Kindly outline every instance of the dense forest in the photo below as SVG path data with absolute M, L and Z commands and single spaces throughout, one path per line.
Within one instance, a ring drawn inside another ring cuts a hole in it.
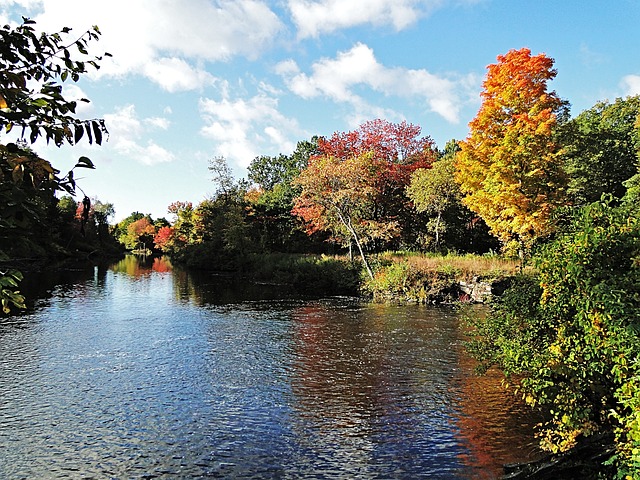
M 40 138 L 54 144 L 101 143 L 108 130 L 102 119 L 76 119 L 76 103 L 63 97 L 64 82 L 77 81 L 90 68 L 99 68 L 100 57 L 88 57 L 87 43 L 100 38 L 96 26 L 69 44 L 66 30 L 55 34 L 36 34 L 31 20 L 18 27 L 0 29 L 0 128 L 3 135 L 18 131 L 20 140 L 0 144 L 0 296 L 5 315 L 25 304 L 18 283 L 30 266 L 67 258 L 97 258 L 132 250 L 161 252 L 190 267 L 248 273 L 263 267 L 275 256 L 307 259 L 304 282 L 331 275 L 325 286 L 353 287 L 379 279 L 384 266 L 375 255 L 388 251 L 504 255 L 531 266 L 493 306 L 488 317 L 474 320 L 470 348 L 484 368 L 499 367 L 531 406 L 549 412 L 549 421 L 539 429 L 542 448 L 554 453 L 570 450 L 587 437 L 603 437 L 611 476 L 640 479 L 640 227 L 640 96 L 604 101 L 571 118 L 569 104 L 548 87 L 556 74 L 552 59 L 524 48 L 498 56 L 495 64 L 489 66 L 481 94 L 482 103 L 465 140 L 452 140 L 440 148 L 414 124 L 376 119 L 364 123 L 356 129 L 299 141 L 294 152 L 260 156 L 251 161 L 246 179 L 235 179 L 224 157 L 211 158 L 208 167 L 216 192 L 196 205 L 178 199 L 167 208 L 168 220 L 136 212 L 112 226 L 113 205 L 84 192 L 74 179 L 75 168 L 95 168 L 90 159 L 81 156 L 73 170 L 63 174 L 35 152 L 33 144 Z

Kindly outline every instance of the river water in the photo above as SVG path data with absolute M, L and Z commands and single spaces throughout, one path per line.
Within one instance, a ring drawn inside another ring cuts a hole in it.
M 164 258 L 141 262 L 131 256 L 107 268 L 91 267 L 32 276 L 28 292 L 37 301 L 27 313 L 0 321 L 0 479 L 98 478 L 198 478 L 493 479 L 502 474 L 502 464 L 531 459 L 537 452 L 531 430 L 534 420 L 519 402 L 503 390 L 496 374 L 478 378 L 472 373 L 473 363 L 464 353 L 459 314 L 449 307 L 375 305 L 352 298 L 302 298 L 289 295 L 284 287 L 235 282 L 231 279 L 176 270 Z

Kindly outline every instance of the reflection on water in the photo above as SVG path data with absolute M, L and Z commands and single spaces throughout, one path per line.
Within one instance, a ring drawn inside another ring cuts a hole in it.
M 172 271 L 173 267 L 168 257 L 137 256 L 131 255 L 127 255 L 121 260 L 110 266 L 110 270 L 119 273 L 125 273 L 135 278 L 155 272 L 162 273 L 168 273 Z
M 307 299 L 290 297 L 277 286 L 256 286 L 226 278 L 181 271 L 162 259 L 137 260 L 129 257 L 111 267 L 62 272 L 60 278 L 41 279 L 38 288 L 42 298 L 29 313 L 0 323 L 0 470 L 0 478 L 439 478 L 497 478 L 502 463 L 528 459 L 533 450 L 529 419 L 521 414 L 521 406 L 504 396 L 497 378 L 477 378 L 471 373 L 472 365 L 462 350 L 457 314 L 452 309 L 370 305 L 351 298 Z

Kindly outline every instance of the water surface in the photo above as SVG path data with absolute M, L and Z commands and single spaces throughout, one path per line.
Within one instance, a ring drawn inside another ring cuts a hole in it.
M 130 257 L 108 268 L 82 268 L 32 280 L 39 300 L 27 314 L 0 322 L 0 478 L 364 478 L 396 479 L 498 478 L 503 463 L 529 459 L 536 451 L 531 433 L 532 420 L 523 406 L 502 391 L 497 376 L 475 377 L 463 347 L 458 314 L 452 308 L 372 305 L 354 298 L 298 298 L 279 285 L 256 285 L 227 278 L 176 270 L 163 258 L 141 263 Z

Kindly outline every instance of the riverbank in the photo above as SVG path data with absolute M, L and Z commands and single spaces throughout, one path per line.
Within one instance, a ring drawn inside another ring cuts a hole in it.
M 375 257 L 375 271 L 373 280 L 368 279 L 361 287 L 377 302 L 398 302 L 432 304 L 467 302 L 484 303 L 494 295 L 500 295 L 507 287 L 511 278 L 521 271 L 520 261 L 504 258 L 497 255 L 437 255 L 429 254 L 388 252 Z
M 493 296 L 501 294 L 509 284 L 509 280 L 521 270 L 520 262 L 495 255 L 440 255 L 411 252 L 387 252 L 370 256 L 370 261 L 374 274 L 373 280 L 369 277 L 358 259 L 350 259 L 347 255 L 275 254 L 249 254 L 239 257 L 227 257 L 224 263 L 206 261 L 206 257 L 200 257 L 199 262 L 192 259 L 185 261 L 179 258 L 173 260 L 190 268 L 213 271 L 223 271 L 242 276 L 252 281 L 288 285 L 298 292 L 331 295 L 352 295 L 369 297 L 376 302 L 436 304 L 464 302 L 483 303 Z

